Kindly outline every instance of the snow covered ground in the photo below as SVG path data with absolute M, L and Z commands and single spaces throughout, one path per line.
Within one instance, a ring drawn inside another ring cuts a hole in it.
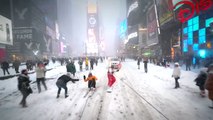
M 54 70 L 48 71 L 46 76 L 47 80 L 46 83 L 49 90 L 45 91 L 42 85 L 42 93 L 38 93 L 36 84 L 32 82 L 33 93 L 27 98 L 28 108 L 22 108 L 18 105 L 21 99 L 21 95 L 17 88 L 17 76 L 8 80 L 0 81 L 0 112 L 1 120 L 76 120 L 213 120 L 213 110 L 207 107 L 212 104 L 207 97 L 204 98 L 200 97 L 198 88 L 195 84 L 194 80 L 197 75 L 197 73 L 189 71 L 182 71 L 182 75 L 180 79 L 180 89 L 174 89 L 174 81 L 171 76 L 172 72 L 172 65 L 170 68 L 166 68 L 148 64 L 148 73 L 145 73 L 143 69 L 137 70 L 137 62 L 132 60 L 125 60 L 127 61 L 122 63 L 122 67 L 120 71 L 115 73 L 116 79 L 117 79 L 114 85 L 112 93 L 106 93 L 107 85 L 107 62 L 103 63 L 99 63 L 97 67 L 96 66 L 92 72 L 98 78 L 97 83 L 97 88 L 95 92 L 91 92 L 86 96 L 84 95 L 88 92 L 87 84 L 83 81 L 82 76 L 87 75 L 89 71 L 78 72 L 77 76 L 81 80 L 74 84 L 70 82 L 68 84 L 68 89 L 69 97 L 65 99 L 64 96 L 64 90 L 62 90 L 60 98 L 56 100 L 57 89 L 55 82 L 60 75 L 66 72 L 65 66 L 56 67 Z M 35 74 L 30 74 L 31 81 L 35 81 Z M 76 66 L 78 70 L 77 61 Z

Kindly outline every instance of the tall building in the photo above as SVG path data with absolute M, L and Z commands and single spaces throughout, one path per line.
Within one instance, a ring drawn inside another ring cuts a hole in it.
M 8 9 L 10 10 L 9 16 L 11 16 L 12 23 L 13 27 L 12 26 L 13 38 L 13 44 L 7 45 L 6 46 L 6 54 L 5 58 L 12 60 L 16 58 L 23 59 L 21 60 L 31 59 L 37 57 L 48 57 L 53 55 L 54 53 L 57 54 L 55 50 L 59 50 L 59 43 L 55 47 L 53 45 L 57 38 L 56 33 L 56 20 L 57 18 L 55 14 L 57 14 L 57 7 L 54 13 L 54 9 L 49 10 L 50 14 L 47 13 L 47 9 L 42 9 L 44 8 L 48 8 L 49 5 L 47 0 L 41 2 L 37 1 L 23 0 L 10 0 Z M 48 1 L 55 4 L 54 5 L 56 6 L 56 1 L 55 3 L 52 1 Z M 47 7 L 40 6 L 43 5 Z M 51 49 L 54 47 L 56 49 Z

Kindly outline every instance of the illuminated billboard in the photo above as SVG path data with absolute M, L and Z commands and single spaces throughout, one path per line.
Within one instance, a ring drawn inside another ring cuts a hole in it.
M 119 32 L 120 38 L 124 39 L 126 35 L 127 29 L 127 19 L 123 20 L 120 24 L 120 31 Z
M 173 16 L 173 11 L 174 10 L 170 9 L 171 4 L 172 6 L 172 1 L 170 0 L 156 0 L 157 7 L 159 18 L 160 25 L 162 25 L 166 23 L 171 20 L 172 20 Z
M 0 15 L 0 43 L 4 44 L 13 45 L 13 41 L 12 28 L 11 20 L 5 17 Z
M 88 55 L 94 54 L 98 54 L 98 50 L 99 36 L 99 29 L 98 20 L 97 5 L 97 1 L 95 0 L 89 0 L 88 3 L 87 20 L 87 33 L 86 50 L 86 54 L 90 54 Z
M 153 5 L 152 8 L 151 6 L 147 12 L 147 31 L 148 29 L 147 35 L 148 33 L 147 37 L 148 37 L 147 41 L 147 45 L 150 46 L 156 44 L 158 44 L 158 37 L 157 26 L 157 22 L 156 18 L 155 9 Z

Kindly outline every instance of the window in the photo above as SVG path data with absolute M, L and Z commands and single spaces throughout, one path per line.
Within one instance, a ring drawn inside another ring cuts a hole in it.
M 198 52 L 200 57 L 202 58 L 206 58 L 206 51 L 204 50 L 199 50 L 199 52 Z
M 187 28 L 186 26 L 183 30 L 183 33 L 186 34 L 187 34 L 188 30 L 187 32 Z
M 195 24 L 193 26 L 193 31 L 197 31 L 199 28 L 199 23 Z
M 193 22 L 192 23 L 192 19 L 191 19 L 189 20 L 188 21 L 188 26 L 191 26 Z
M 183 43 L 183 52 L 188 52 L 188 47 L 187 40 L 184 40 Z
M 188 35 L 188 45 L 192 45 L 193 43 L 193 32 L 189 32 Z
M 198 51 L 198 47 L 199 45 L 198 44 L 194 44 L 193 47 L 193 51 Z
M 206 43 L 206 36 L 199 36 L 199 44 L 203 44 Z
M 200 29 L 199 32 L 199 36 L 206 36 L 206 29 L 204 28 L 202 29 Z
M 213 21 L 213 17 L 206 20 L 206 27 L 210 27 L 210 23 L 212 23 Z

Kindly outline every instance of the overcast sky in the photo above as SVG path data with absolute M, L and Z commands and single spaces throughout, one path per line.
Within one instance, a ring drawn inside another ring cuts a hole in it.
M 73 49 L 73 54 L 82 54 L 84 51 L 85 46 L 84 44 L 87 39 L 87 0 L 61 0 L 59 1 L 58 2 L 58 17 L 60 28 L 61 31 L 65 34 L 66 38 L 71 40 L 71 46 L 73 46 L 72 51 Z M 120 22 L 125 19 L 126 13 L 126 5 L 125 0 L 98 0 L 99 25 L 99 27 L 102 27 L 104 32 L 103 36 L 104 36 L 105 41 L 106 45 L 106 51 L 109 55 L 110 54 L 116 53 L 116 45 L 115 45 L 117 38 L 118 31 Z

